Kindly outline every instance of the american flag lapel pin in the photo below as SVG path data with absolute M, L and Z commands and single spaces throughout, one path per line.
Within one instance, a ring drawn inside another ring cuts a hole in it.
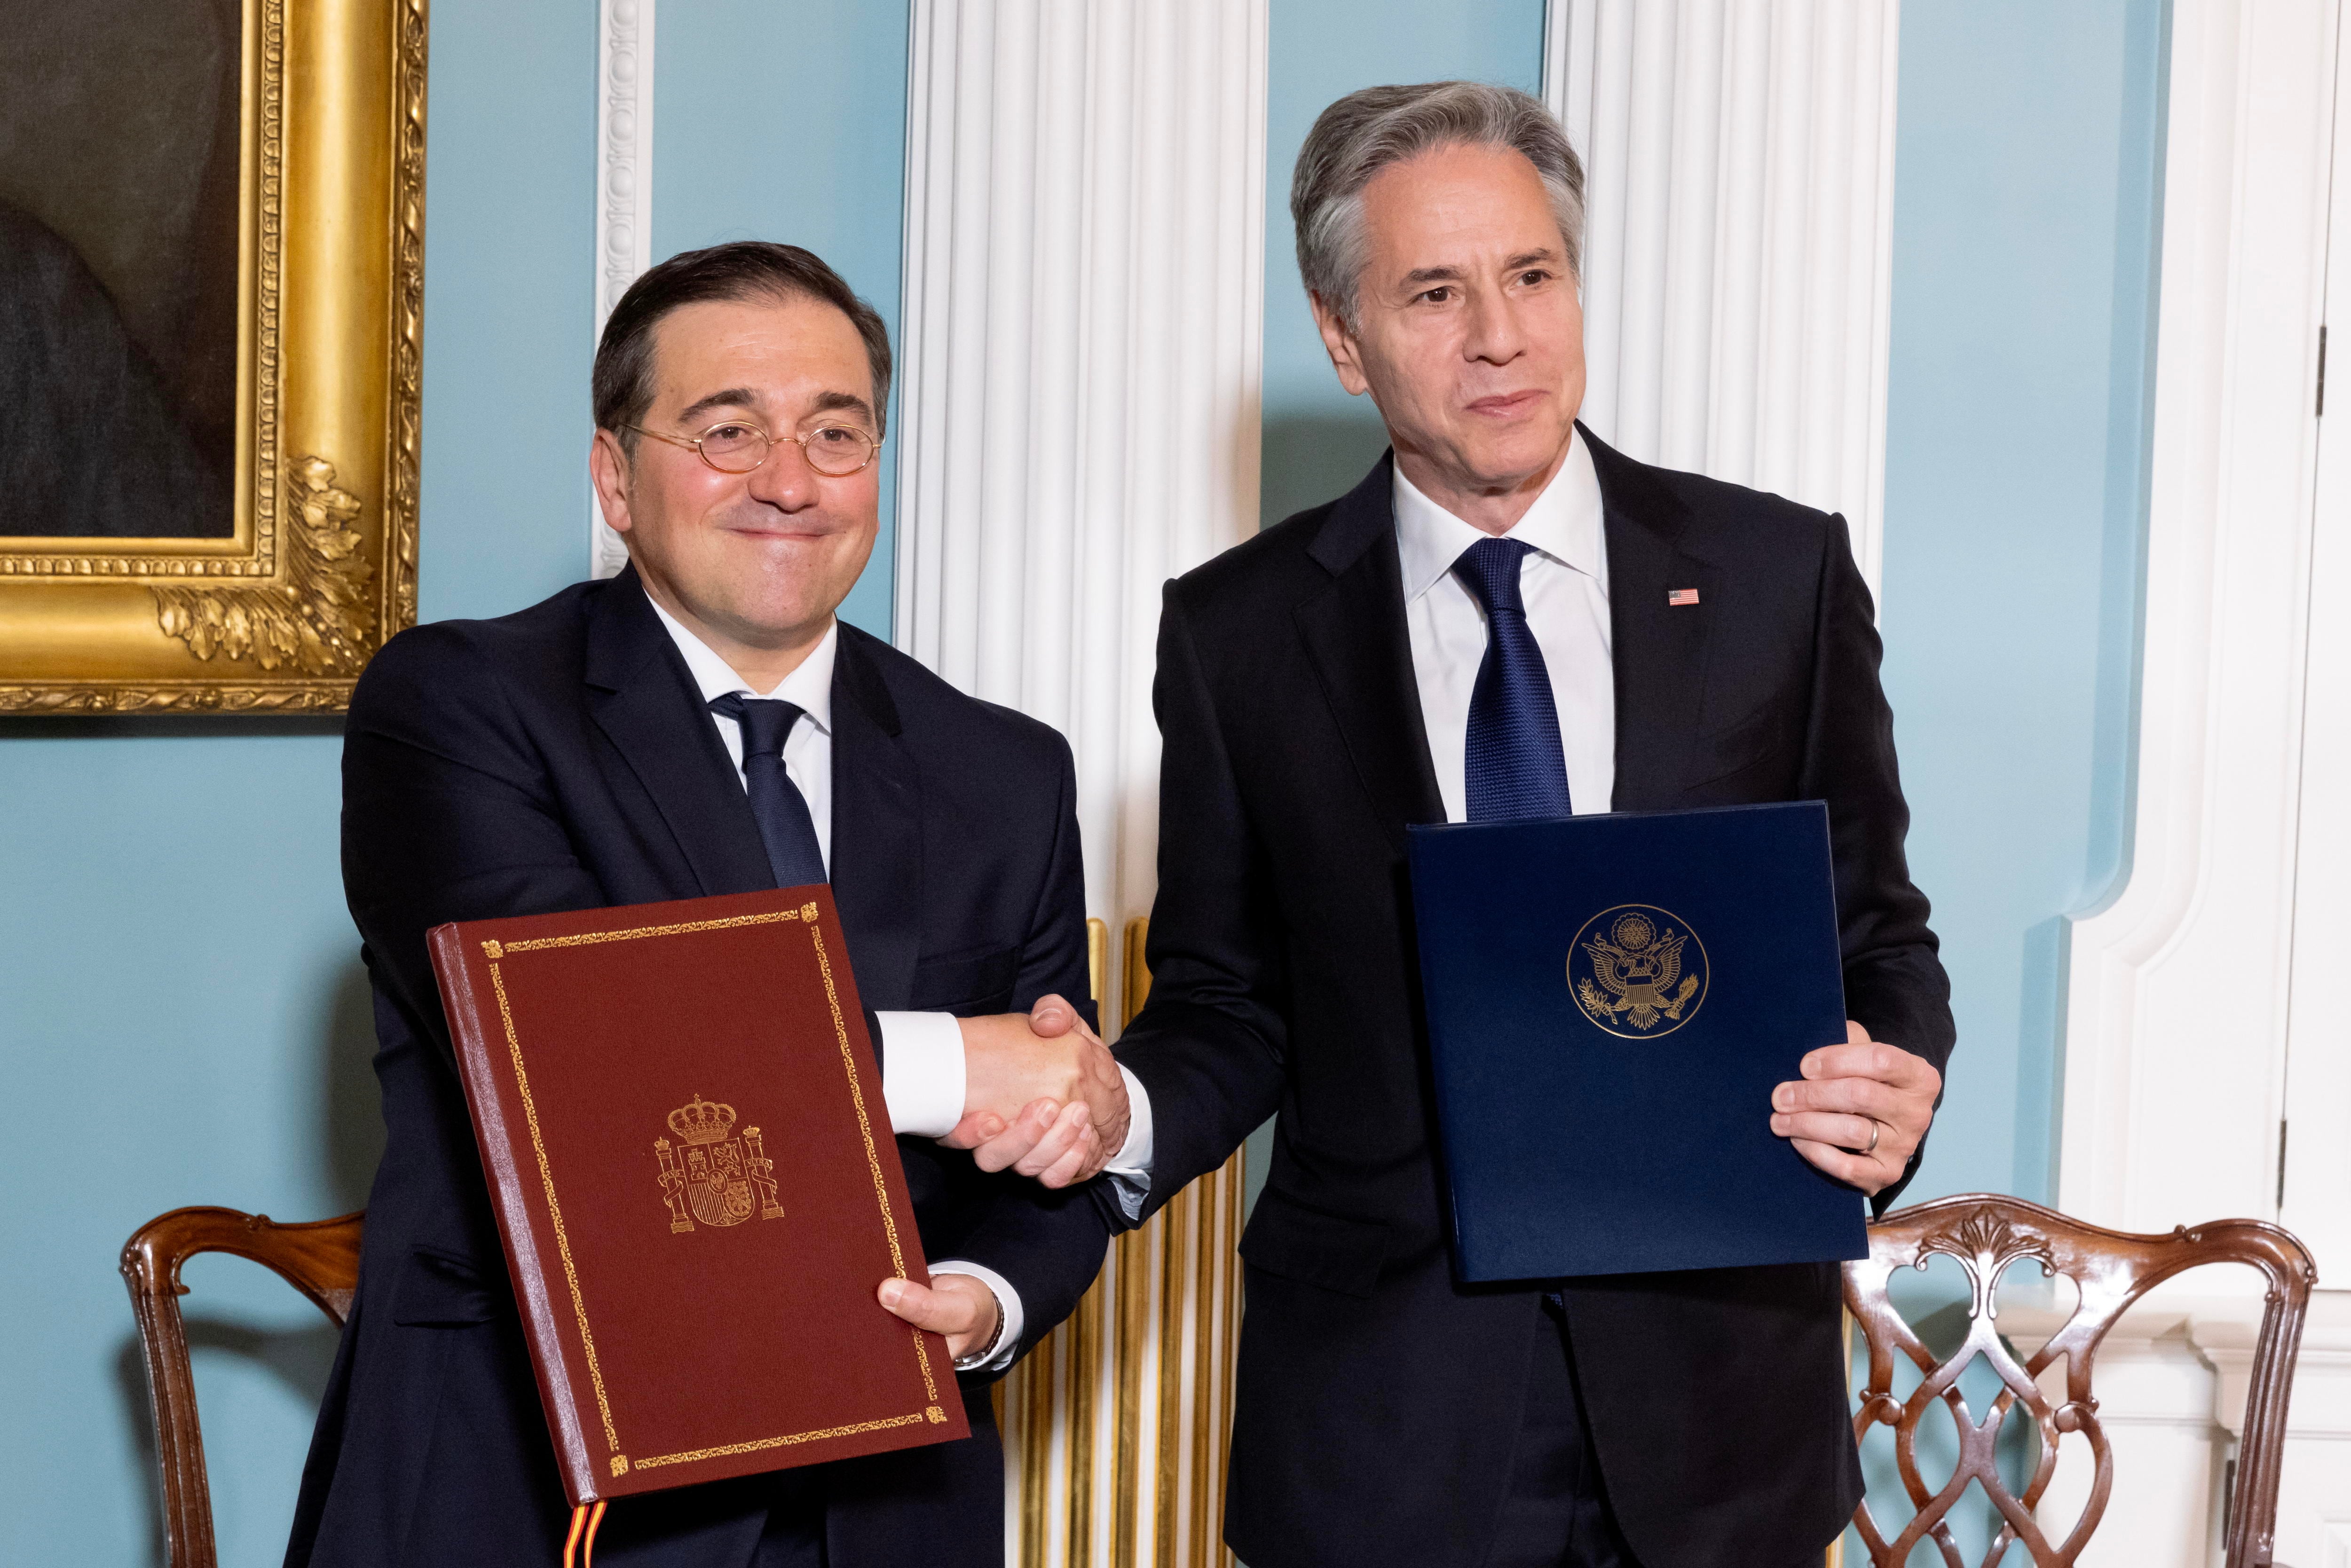
M 1696 588 L 1670 589 L 1667 600 L 1669 607 L 1694 606 L 1699 604 L 1699 591 Z

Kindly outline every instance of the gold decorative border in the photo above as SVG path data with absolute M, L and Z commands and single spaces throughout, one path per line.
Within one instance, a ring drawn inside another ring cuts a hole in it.
M 609 1448 L 616 1454 L 621 1448 L 599 1364 L 582 1294 L 528 1082 L 518 1037 L 511 1013 L 499 964 L 494 960 L 488 967 L 501 1018 L 558 1246 L 583 1344 L 589 1370 Z
M 270 714 L 340 711 L 371 652 L 416 619 L 428 0 L 358 0 L 331 9 L 244 0 L 240 421 L 236 532 L 225 538 L 184 540 L 13 539 L 0 552 L 0 716 L 162 713 Z
M 859 1076 L 820 926 L 815 923 L 813 904 L 802 906 L 828 999 L 893 1265 L 893 1277 L 904 1280 L 907 1277 L 900 1241 Z M 909 1328 L 927 1396 L 935 1405 L 939 1396 L 921 1330 Z
M 790 910 L 554 937 L 481 941 L 501 1018 L 590 1375 L 616 1478 L 635 1469 L 696 1462 L 923 1423 L 944 1424 L 946 1419 L 922 1332 L 908 1328 L 928 1404 L 921 1412 L 807 1432 L 783 1435 L 633 1460 L 623 1455 L 595 1349 L 591 1329 L 529 1086 L 521 1047 L 503 982 L 501 962 L 510 955 L 789 922 L 805 924 L 820 972 L 895 1278 L 907 1279 L 904 1255 L 853 1051 L 813 902 Z
M 484 941 L 484 950 L 494 961 L 506 954 L 601 945 L 614 942 L 778 923 L 817 920 L 817 907 L 812 902 L 795 909 L 764 914 L 627 929 L 605 933 L 584 933 L 559 937 L 524 939 L 512 942 Z M 830 988 L 829 969 L 825 972 Z
M 428 0 L 400 0 L 396 71 L 397 146 L 392 193 L 394 231 L 390 479 L 386 517 L 387 636 L 416 623 L 421 481 L 421 414 L 427 105 L 426 68 L 429 37 Z
M 0 685 L 0 716 L 40 716 L 74 715 L 205 713 L 217 715 L 334 713 L 348 708 L 352 680 L 292 681 L 265 685 L 226 685 L 209 680 L 68 685 Z
M 633 1467 L 640 1469 L 695 1462 L 914 1425 L 927 1421 L 935 1424 L 945 1423 L 945 1412 L 934 1404 L 923 1413 L 867 1421 L 811 1432 L 783 1436 L 633 1460 Z

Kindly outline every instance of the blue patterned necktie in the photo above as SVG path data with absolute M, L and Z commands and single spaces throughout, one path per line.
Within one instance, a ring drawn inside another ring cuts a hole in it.
M 829 879 L 809 806 L 788 774 L 782 755 L 784 743 L 805 711 L 788 701 L 747 698 L 738 694 L 727 694 L 708 703 L 712 712 L 735 720 L 740 727 L 746 790 L 778 888 L 827 883 Z
M 1541 651 L 1529 627 L 1520 591 L 1520 568 L 1533 548 L 1517 541 L 1489 537 L 1466 549 L 1451 570 L 1485 609 L 1489 640 L 1476 679 L 1468 714 L 1465 761 L 1467 816 L 1470 821 L 1568 816 L 1573 810 L 1557 710 Z

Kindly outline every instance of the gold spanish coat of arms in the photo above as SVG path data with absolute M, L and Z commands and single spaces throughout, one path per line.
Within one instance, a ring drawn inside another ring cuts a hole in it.
M 705 1101 L 700 1095 L 668 1114 L 667 1124 L 684 1147 L 680 1152 L 666 1136 L 654 1139 L 661 1191 L 671 1216 L 669 1229 L 674 1233 L 694 1232 L 696 1220 L 713 1227 L 730 1227 L 758 1216 L 768 1219 L 783 1217 L 772 1161 L 765 1155 L 759 1127 L 752 1126 L 730 1137 L 737 1115 L 733 1106 Z
M 1703 945 L 1670 913 L 1647 905 L 1625 904 L 1602 912 L 1587 921 L 1570 948 L 1566 970 L 1578 1006 L 1596 1026 L 1625 1038 L 1658 1038 L 1688 1021 L 1703 1004 L 1708 977 Z

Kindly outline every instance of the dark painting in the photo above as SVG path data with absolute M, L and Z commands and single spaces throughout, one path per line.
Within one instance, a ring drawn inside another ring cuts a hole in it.
M 240 14 L 238 0 L 0 0 L 0 537 L 225 538 L 233 533 L 237 401 Z

